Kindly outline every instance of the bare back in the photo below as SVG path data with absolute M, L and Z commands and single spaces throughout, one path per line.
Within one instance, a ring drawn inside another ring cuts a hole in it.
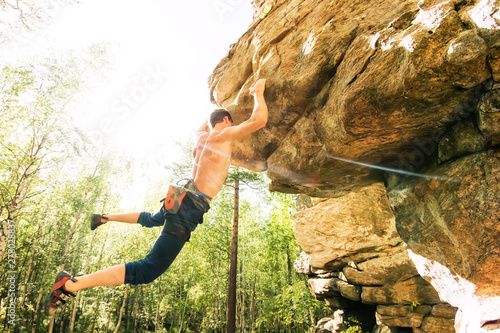
M 213 198 L 219 192 L 223 185 L 229 169 L 231 158 L 232 140 L 217 140 L 218 131 L 214 131 L 200 136 L 196 144 L 195 153 L 195 159 L 193 167 L 193 179 L 195 184 L 201 192 Z

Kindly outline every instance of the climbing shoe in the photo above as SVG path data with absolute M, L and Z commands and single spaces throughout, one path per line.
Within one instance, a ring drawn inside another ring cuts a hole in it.
M 76 295 L 66 290 L 64 284 L 69 280 L 76 282 L 77 280 L 65 271 L 60 271 L 57 275 L 52 289 L 50 293 L 46 298 L 45 303 L 45 311 L 48 316 L 52 316 L 61 304 L 65 304 L 67 300 L 75 296 Z
M 91 218 L 91 230 L 94 230 L 105 223 L 101 222 L 101 219 L 107 220 L 109 219 L 105 216 L 100 214 L 93 214 Z

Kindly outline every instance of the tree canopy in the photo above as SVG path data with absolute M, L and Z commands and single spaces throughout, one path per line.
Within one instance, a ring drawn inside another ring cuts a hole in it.
M 141 259 L 148 253 L 160 230 L 111 223 L 91 232 L 89 226 L 90 214 L 134 210 L 156 211 L 169 183 L 189 175 L 192 157 L 190 143 L 182 144 L 186 156 L 161 172 L 162 178 L 137 178 L 146 163 L 107 150 L 93 134 L 82 131 L 74 120 L 89 77 L 98 77 L 106 63 L 102 60 L 106 50 L 101 46 L 96 46 L 83 53 L 42 57 L 3 66 L 0 70 L 1 103 L 0 124 L 0 206 L 1 231 L 0 316 L 2 328 L 18 332 L 46 332 L 51 320 L 43 313 L 43 299 L 50 289 L 57 271 L 63 268 L 74 275 L 89 273 L 113 265 Z M 85 290 L 55 314 L 53 332 L 178 332 L 182 324 L 183 332 L 225 332 L 232 214 L 232 189 L 229 185 L 212 201 L 210 211 L 172 266 L 158 279 L 149 285 L 135 286 L 103 287 Z M 301 252 L 294 238 L 290 214 L 295 209 L 294 196 L 267 192 L 265 175 L 236 170 L 228 178 L 228 185 L 235 177 L 242 180 L 240 211 L 240 238 L 237 279 L 237 330 L 241 332 L 305 332 L 310 330 L 324 309 L 311 295 L 305 277 L 294 274 L 293 261 Z M 144 198 L 135 197 L 134 206 L 124 205 L 124 197 L 140 180 L 149 188 Z M 15 317 L 12 324 L 7 307 L 11 298 L 8 278 L 15 279 Z M 9 225 L 15 225 L 15 245 L 8 248 Z M 15 258 L 14 268 L 8 266 L 10 250 Z

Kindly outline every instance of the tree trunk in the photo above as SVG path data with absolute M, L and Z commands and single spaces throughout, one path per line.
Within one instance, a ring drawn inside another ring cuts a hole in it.
M 252 330 L 255 322 L 256 313 L 255 315 L 256 301 L 256 277 L 255 268 L 254 270 L 253 277 L 252 294 L 250 304 L 251 324 Z
M 76 312 L 78 307 L 80 296 L 80 292 L 82 291 L 78 291 L 74 301 L 73 302 L 73 307 L 72 314 L 70 322 L 69 332 L 72 333 L 74 329 L 75 320 L 76 316 Z
M 84 205 L 85 205 L 88 198 L 92 183 L 93 183 L 96 177 L 97 172 L 99 168 L 99 163 L 95 169 L 87 184 L 87 187 L 83 196 L 82 204 L 80 206 L 77 212 L 73 223 L 67 238 L 65 248 L 62 257 L 60 268 L 59 271 L 64 270 L 65 265 L 69 251 L 69 250 L 73 237 L 75 231 L 78 223 L 83 212 Z
M 20 304 L 20 308 L 22 308 L 24 304 L 26 297 L 27 293 L 27 288 L 29 280 L 32 270 L 33 263 L 33 259 L 35 256 L 35 252 L 38 241 L 38 239 L 37 235 L 40 229 L 40 226 L 37 231 L 36 233 L 35 231 L 34 238 L 32 244 L 31 243 L 32 250 L 29 257 L 30 257 L 27 270 L 25 277 L 23 288 L 22 297 Z
M 75 299 L 73 303 L 73 309 L 70 324 L 69 332 L 72 333 L 74 329 L 74 325 L 76 316 L 76 313 L 79 301 L 80 295 L 80 291 L 78 291 Z M 94 245 L 95 237 L 96 233 L 93 233 L 90 244 L 88 257 L 87 255 L 82 272 L 82 275 L 85 275 L 90 261 L 90 259 L 92 256 L 92 250 Z
M 127 302 L 126 311 L 127 318 L 126 325 L 126 332 L 130 332 L 130 322 L 132 318 L 133 320 L 133 314 L 135 302 L 137 301 L 137 290 L 136 290 L 133 295 L 131 302 Z
M 286 251 L 287 269 L 287 279 L 288 285 L 292 286 L 292 263 L 290 253 L 290 246 L 291 245 L 287 244 Z
M 161 287 L 161 278 L 160 276 L 158 283 L 158 294 L 159 294 L 156 311 L 155 324 L 155 333 L 158 332 L 159 324 L 159 320 L 160 316 L 159 315 L 160 310 L 160 306 L 163 296 L 162 298 Z
M 91 188 L 91 186 L 96 177 L 97 172 L 99 168 L 99 163 L 95 169 L 87 184 L 86 190 L 83 196 L 82 204 L 79 208 L 67 238 L 65 248 L 62 257 L 61 264 L 58 271 L 64 270 L 65 265 L 69 251 L 69 250 L 73 237 L 75 231 L 81 215 L 83 211 L 83 208 L 88 198 L 89 193 Z M 48 333 L 53 333 L 53 323 L 54 315 L 51 320 L 51 324 L 49 327 Z
M 240 307 L 240 321 L 241 332 L 244 333 L 245 331 L 246 319 L 245 321 L 246 310 L 245 306 L 246 298 L 246 290 L 244 286 L 243 274 L 241 273 L 240 276 L 240 287 L 241 293 L 240 291 L 241 296 Z M 243 271 L 243 264 L 244 260 L 242 260 L 242 266 L 241 271 L 242 273 Z
M 134 315 L 134 333 L 138 332 L 137 331 L 137 326 L 139 306 L 139 302 L 142 298 L 142 287 L 139 285 L 137 292 L 138 292 L 139 296 L 134 305 L 134 311 L 133 309 Z
M 60 324 L 60 327 L 59 332 L 64 332 L 63 328 L 64 326 L 64 316 L 67 309 L 67 306 L 65 305 L 63 305 L 63 307 L 60 322 L 61 320 Z
M 43 157 L 39 158 L 38 156 L 47 138 L 44 136 L 38 144 L 36 141 L 36 134 L 34 134 L 32 140 L 31 150 L 29 154 L 29 162 L 19 178 L 14 195 L 11 199 L 12 201 L 7 209 L 8 217 L 7 215 L 6 221 L 13 220 L 15 217 L 20 204 L 23 200 L 29 187 L 29 182 L 38 172 L 40 168 L 40 164 L 36 165 Z M 0 237 L 0 262 L 3 261 L 5 252 L 5 243 L 7 240 L 7 232 L 8 234 L 7 223 L 2 222 L 2 227 Z
M 50 264 L 50 260 L 52 256 L 54 248 L 53 246 L 50 246 L 50 250 L 49 254 L 47 258 L 47 262 L 43 272 L 42 279 L 40 286 L 39 293 L 36 305 L 34 318 L 32 324 L 32 333 L 35 333 L 35 330 L 37 326 L 36 319 L 37 321 L 37 316 L 40 306 L 41 301 L 43 294 L 43 288 L 45 280 Z
M 89 332 L 93 332 L 95 331 L 95 327 L 98 319 L 99 314 L 96 312 L 94 317 L 93 317 L 91 329 L 90 328 Z
M 116 287 L 114 287 L 112 293 L 111 301 L 110 302 L 110 306 L 108 310 L 108 313 L 106 326 L 105 333 L 108 333 L 110 321 L 111 321 L 111 309 L 115 295 Z
M 129 284 L 126 285 L 123 301 L 119 314 L 118 322 L 117 323 L 114 333 L 118 333 L 119 328 L 121 323 L 122 317 L 126 302 L 128 290 L 129 290 L 130 286 Z
M 227 333 L 234 333 L 236 328 L 236 289 L 237 257 L 238 235 L 239 202 L 239 181 L 235 180 L 234 200 L 233 229 L 232 237 L 231 256 L 230 263 L 229 282 L 228 297 L 227 320 Z

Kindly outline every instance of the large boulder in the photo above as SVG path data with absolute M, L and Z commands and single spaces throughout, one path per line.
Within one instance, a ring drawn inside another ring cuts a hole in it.
M 431 282 L 434 287 L 439 293 L 442 300 L 458 308 L 457 332 L 488 332 L 493 328 L 500 328 L 500 240 L 500 151 L 491 149 L 487 151 L 466 156 L 446 163 L 436 169 L 436 174 L 447 175 L 447 179 L 419 180 L 407 181 L 392 189 L 388 194 L 396 216 L 396 223 L 399 233 L 403 239 L 412 249 L 412 258 L 420 274 Z
M 485 135 L 491 139 L 493 145 L 500 144 L 500 89 L 495 89 L 483 95 L 478 105 L 477 115 L 479 128 Z
M 490 150 L 485 152 L 469 155 L 445 164 L 436 169 L 436 173 L 447 176 L 447 179 L 417 179 L 405 182 L 391 190 L 388 195 L 396 216 L 396 223 L 400 236 L 411 248 L 413 252 L 434 260 L 447 267 L 454 273 L 481 287 L 481 292 L 485 295 L 500 295 L 500 224 L 500 150 Z
M 385 186 L 380 182 L 341 197 L 309 200 L 303 194 L 298 201 L 300 211 L 292 216 L 295 222 L 294 230 L 297 239 L 304 252 L 295 262 L 295 268 L 298 273 L 309 275 L 309 283 L 311 291 L 317 299 L 324 300 L 327 305 L 334 309 L 342 309 L 346 317 L 361 315 L 376 318 L 379 325 L 419 328 L 426 322 L 427 332 L 453 332 L 455 309 L 451 319 L 449 312 L 438 310 L 446 309 L 434 287 L 420 276 L 401 238 L 396 231 L 396 221 L 386 194 Z M 443 329 L 445 322 L 451 329 Z
M 294 230 L 297 240 L 304 251 L 311 256 L 310 260 L 312 267 L 336 269 L 344 267 L 348 262 L 362 262 L 375 257 L 390 255 L 401 251 L 403 243 L 396 230 L 394 217 L 387 198 L 385 188 L 382 183 L 376 183 L 342 197 L 329 199 L 321 202 L 315 206 L 298 212 L 292 217 L 295 223 Z
M 255 18 L 248 30 L 231 48 L 215 69 L 209 80 L 212 102 L 231 111 L 236 124 L 243 121 L 252 113 L 253 101 L 247 91 L 257 78 L 267 78 L 265 96 L 269 109 L 269 125 L 235 145 L 233 160 L 238 164 L 257 171 L 267 170 L 271 180 L 270 189 L 323 198 L 318 200 L 302 196 L 299 201 L 302 210 L 295 215 L 295 233 L 309 263 L 300 262 L 296 266 L 302 273 L 311 275 L 311 289 L 334 308 L 353 308 L 359 297 L 365 303 L 391 306 L 401 314 L 395 317 L 385 308 L 376 313 L 381 323 L 407 325 L 415 332 L 450 332 L 454 324 L 459 332 L 487 332 L 500 328 L 500 296 L 498 272 L 500 267 L 499 169 L 500 117 L 500 0 L 376 0 L 372 1 L 350 0 L 254 0 Z M 411 307 L 422 306 L 423 313 L 403 312 L 406 296 Z M 441 312 L 447 305 L 451 311 Z

